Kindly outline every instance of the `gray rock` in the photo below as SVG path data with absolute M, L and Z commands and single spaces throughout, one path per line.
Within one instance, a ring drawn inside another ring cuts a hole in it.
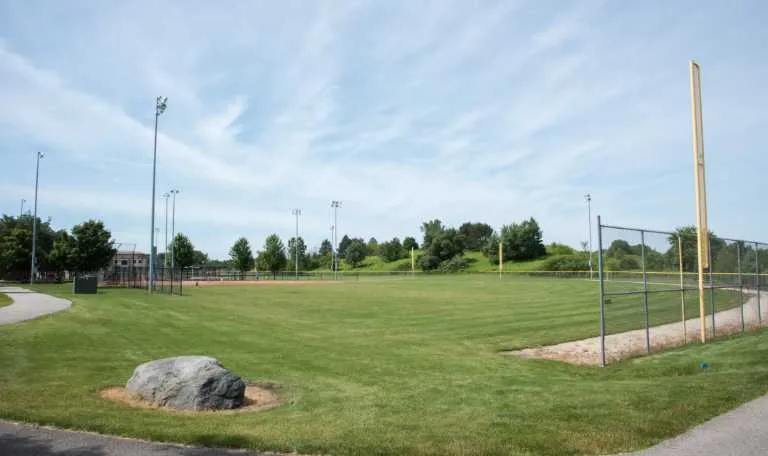
M 129 393 L 155 404 L 182 410 L 232 409 L 244 404 L 245 384 L 240 377 L 227 369 L 215 358 L 202 356 L 183 356 L 156 360 L 139 365 L 128 382 L 126 388 Z

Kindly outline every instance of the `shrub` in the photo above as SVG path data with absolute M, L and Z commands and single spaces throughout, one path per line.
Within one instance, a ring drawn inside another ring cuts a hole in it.
M 584 271 L 589 270 L 588 257 L 584 255 L 571 254 L 573 255 L 556 255 L 549 258 L 542 264 L 541 269 L 547 271 Z
M 396 271 L 401 272 L 405 271 L 410 272 L 411 270 L 411 262 L 409 261 L 405 262 L 400 263 L 395 266 L 393 270 Z
M 452 273 L 464 271 L 468 267 L 471 262 L 470 260 L 460 255 L 457 255 L 450 259 L 445 261 L 441 262 L 438 268 L 440 272 L 448 273 Z
M 553 255 L 572 255 L 576 254 L 576 250 L 569 246 L 564 244 L 554 242 L 546 246 L 546 250 L 548 254 Z

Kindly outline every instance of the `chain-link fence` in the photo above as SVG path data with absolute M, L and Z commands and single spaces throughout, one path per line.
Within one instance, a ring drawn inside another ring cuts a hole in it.
M 747 330 L 760 326 L 768 319 L 768 301 L 765 288 L 768 283 L 768 244 L 710 237 L 710 266 L 705 271 L 700 285 L 698 273 L 698 244 L 695 230 L 686 229 L 670 232 L 604 225 L 598 216 L 598 271 L 600 282 L 600 306 L 601 318 L 600 347 L 602 364 L 651 351 Z

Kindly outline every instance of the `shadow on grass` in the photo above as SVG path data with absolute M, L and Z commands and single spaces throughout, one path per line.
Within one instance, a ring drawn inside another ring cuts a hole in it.
M 234 449 L 246 448 L 253 442 L 246 437 L 234 435 L 208 434 L 194 436 L 193 440 L 194 444 L 210 448 L 189 449 L 192 450 L 198 450 L 204 452 L 197 452 L 183 453 L 188 456 L 223 454 L 221 450 L 217 453 L 213 452 L 212 448 L 236 448 Z M 204 450 L 211 451 L 211 453 L 205 453 Z

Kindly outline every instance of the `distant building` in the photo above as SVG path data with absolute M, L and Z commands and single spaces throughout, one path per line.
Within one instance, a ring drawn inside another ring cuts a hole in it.
M 141 252 L 127 251 L 117 251 L 112 262 L 114 269 L 146 268 L 149 263 L 149 255 Z

